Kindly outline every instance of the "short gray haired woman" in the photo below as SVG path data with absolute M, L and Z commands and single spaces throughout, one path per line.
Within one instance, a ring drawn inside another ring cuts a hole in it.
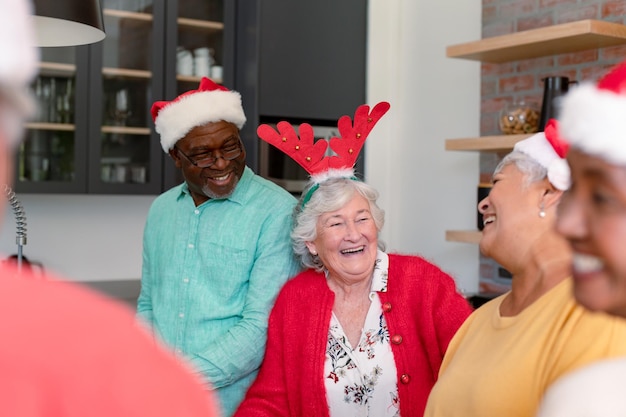
M 348 415 L 422 417 L 428 394 L 436 379 L 440 364 L 450 339 L 471 311 L 469 304 L 457 291 L 453 279 L 433 264 L 416 255 L 386 254 L 378 236 L 384 224 L 384 212 L 377 204 L 378 192 L 371 186 L 354 178 L 344 177 L 309 183 L 295 210 L 292 236 L 294 251 L 308 269 L 287 282 L 280 293 L 270 316 L 266 354 L 260 373 L 235 416 L 283 416 L 298 417 L 306 415 L 342 417 Z

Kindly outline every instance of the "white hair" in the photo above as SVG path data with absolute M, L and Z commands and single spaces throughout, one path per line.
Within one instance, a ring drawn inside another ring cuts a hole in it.
M 305 267 L 321 271 L 325 269 L 319 257 L 311 255 L 306 244 L 318 238 L 316 228 L 318 220 L 323 214 L 337 210 L 346 205 L 353 197 L 356 192 L 364 197 L 369 203 L 371 213 L 379 233 L 384 225 L 384 212 L 376 203 L 379 193 L 371 186 L 359 180 L 347 178 L 331 178 L 320 183 L 310 182 L 303 192 L 302 196 L 294 210 L 294 225 L 291 235 L 293 249 L 295 254 L 300 260 L 301 264 Z M 379 238 L 378 243 L 379 249 L 384 250 L 385 245 Z M 309 200 L 305 201 L 312 187 L 319 187 L 312 192 Z

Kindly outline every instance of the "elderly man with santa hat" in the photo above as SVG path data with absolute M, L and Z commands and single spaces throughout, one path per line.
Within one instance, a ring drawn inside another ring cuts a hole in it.
M 291 249 L 290 234 L 295 197 L 277 185 L 255 174 L 245 163 L 246 154 L 239 132 L 246 120 L 239 93 L 216 84 L 208 78 L 202 78 L 198 89 L 189 91 L 170 101 L 157 101 L 152 108 L 152 114 L 163 150 L 170 155 L 185 181 L 157 197 L 150 208 L 145 227 L 143 245 L 142 285 L 137 308 L 138 316 L 153 329 L 154 335 L 190 364 L 219 396 L 225 417 L 233 413 L 256 375 L 264 354 L 269 311 L 282 284 L 300 269 Z

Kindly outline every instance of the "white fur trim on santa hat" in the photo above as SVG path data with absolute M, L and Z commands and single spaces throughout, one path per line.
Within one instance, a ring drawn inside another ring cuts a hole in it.
M 314 183 L 321 183 L 329 179 L 334 178 L 351 178 L 355 176 L 354 172 L 354 168 L 343 168 L 339 169 L 335 168 L 331 168 L 316 174 L 311 175 L 311 181 Z
M 600 157 L 611 163 L 619 165 L 626 165 L 626 95 L 598 88 L 595 84 L 585 83 L 573 89 L 564 96 L 560 110 L 559 125 L 560 135 L 572 146 L 592 155 Z
M 166 152 L 173 148 L 178 141 L 194 128 L 212 122 L 225 121 L 235 124 L 240 130 L 245 123 L 246 119 L 242 106 L 240 93 L 233 91 L 215 90 L 211 91 L 202 91 L 182 96 L 168 104 L 160 110 L 155 120 L 155 129 L 160 134 L 162 148 Z
M 567 190 L 571 184 L 570 171 L 566 161 L 558 155 L 548 140 L 543 132 L 539 132 L 528 138 L 516 143 L 513 150 L 524 153 L 532 158 L 547 170 L 547 176 L 551 184 L 561 191 Z

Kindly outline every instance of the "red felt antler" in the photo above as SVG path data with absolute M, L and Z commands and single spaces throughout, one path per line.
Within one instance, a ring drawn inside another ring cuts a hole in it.
M 257 132 L 260 138 L 276 147 L 288 155 L 306 170 L 309 174 L 314 175 L 320 174 L 331 169 L 353 168 L 359 154 L 369 134 L 378 121 L 390 109 L 390 103 L 382 102 L 375 105 L 370 114 L 368 105 L 362 105 L 356 110 L 353 123 L 349 116 L 342 116 L 338 122 L 340 137 L 331 137 L 330 142 L 330 147 L 337 155 L 325 156 L 328 141 L 322 140 L 314 141 L 313 128 L 305 122 L 299 126 L 300 138 L 296 133 L 294 128 L 290 123 L 283 121 L 277 124 L 278 131 L 265 124 L 259 125 Z
M 282 121 L 277 124 L 278 131 L 265 124 L 260 125 L 257 129 L 257 133 L 260 138 L 276 147 L 289 156 L 311 174 L 324 169 L 326 165 L 324 162 L 324 157 L 328 143 L 324 140 L 319 140 L 314 143 L 314 139 L 313 128 L 308 124 L 304 123 L 300 125 L 300 139 L 294 128 L 289 122 Z
M 330 147 L 338 156 L 329 158 L 329 168 L 349 168 L 353 167 L 364 144 L 367 137 L 380 118 L 389 110 L 390 106 L 389 102 L 379 102 L 369 114 L 369 105 L 363 105 L 356 109 L 353 123 L 349 116 L 343 116 L 339 119 L 338 124 L 339 131 L 341 138 L 334 137 L 330 139 Z

